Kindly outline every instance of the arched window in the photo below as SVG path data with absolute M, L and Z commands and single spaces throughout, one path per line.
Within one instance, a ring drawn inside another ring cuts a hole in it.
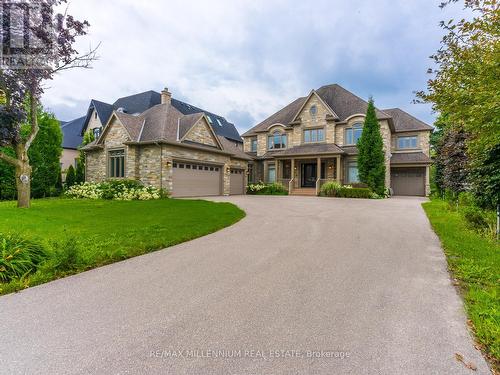
M 283 134 L 279 131 L 275 131 L 272 135 L 268 137 L 268 149 L 270 150 L 279 149 L 283 149 L 287 147 L 287 138 L 286 134 Z
M 356 145 L 358 141 L 362 134 L 363 126 L 361 123 L 356 123 L 351 127 L 347 128 L 345 131 L 345 144 L 348 145 Z

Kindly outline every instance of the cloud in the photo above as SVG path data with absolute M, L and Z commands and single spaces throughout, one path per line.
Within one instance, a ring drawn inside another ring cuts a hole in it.
M 144 3 L 131 0 L 73 0 L 69 13 L 91 23 L 90 34 L 77 44 L 81 51 L 101 41 L 100 60 L 95 62 L 92 70 L 66 71 L 51 82 L 42 101 L 62 119 L 67 120 L 83 115 L 91 98 L 113 103 L 118 97 L 153 89 L 158 91 L 167 85 L 175 97 L 228 117 L 243 132 L 299 96 L 307 95 L 310 90 L 331 83 L 338 83 L 362 97 L 374 96 L 379 107 L 400 107 L 428 122 L 434 121 L 429 106 L 412 106 L 413 91 L 425 88 L 427 67 L 432 63 L 427 57 L 438 48 L 441 32 L 437 22 L 450 16 L 439 9 L 434 2 L 417 0 L 398 2 L 383 0 L 377 2 L 356 0 L 348 2 L 320 0 L 311 2 L 274 0 L 206 1 L 150 0 Z

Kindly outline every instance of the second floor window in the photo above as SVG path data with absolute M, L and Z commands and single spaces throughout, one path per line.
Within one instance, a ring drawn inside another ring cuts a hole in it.
M 91 131 L 93 131 L 93 133 L 95 139 L 99 138 L 99 137 L 101 133 L 102 128 L 98 127 L 100 128 L 95 128 Z
M 324 129 L 313 129 L 309 130 L 304 130 L 304 143 L 307 143 L 322 142 L 325 140 L 324 133 Z
M 398 137 L 398 148 L 401 149 L 413 149 L 417 148 L 417 136 L 407 136 L 405 137 Z
M 125 176 L 124 170 L 125 170 L 124 166 L 125 160 L 125 153 L 123 149 L 119 150 L 114 150 L 109 152 L 109 171 L 108 175 L 112 178 L 124 178 Z
M 250 152 L 257 152 L 257 139 L 255 138 L 256 139 L 252 139 L 251 142 Z
M 270 150 L 279 149 L 283 149 L 287 147 L 287 138 L 286 134 L 281 134 L 280 132 L 276 132 L 272 134 L 274 135 L 268 137 L 268 149 Z
M 348 145 L 356 145 L 358 141 L 362 134 L 362 125 L 361 123 L 357 123 L 352 126 L 352 128 L 347 128 L 345 132 L 345 144 Z

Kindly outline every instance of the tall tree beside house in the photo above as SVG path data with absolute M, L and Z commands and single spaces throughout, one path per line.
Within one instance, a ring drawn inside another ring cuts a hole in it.
M 70 165 L 66 173 L 65 187 L 68 188 L 72 187 L 71 186 L 75 185 L 76 181 L 75 169 L 74 169 L 72 165 Z
M 435 159 L 440 169 L 441 175 L 441 180 L 440 182 L 442 189 L 457 194 L 467 190 L 468 186 L 469 169 L 468 171 L 469 159 L 467 153 L 467 145 L 468 135 L 462 130 L 458 130 L 452 127 L 444 129 L 443 135 L 439 143 L 439 152 Z
M 52 114 L 39 109 L 38 115 L 39 132 L 28 153 L 32 170 L 31 193 L 33 197 L 38 198 L 57 195 L 58 194 L 56 185 L 60 174 L 60 158 L 62 150 L 62 134 L 59 123 Z M 17 194 L 15 176 L 15 169 L 12 165 L 0 160 L 0 199 L 9 200 L 15 199 Z M 16 152 L 10 147 L 3 147 L 3 152 L 14 157 Z
M 357 144 L 358 150 L 358 169 L 360 181 L 366 184 L 376 193 L 382 195 L 385 191 L 385 176 L 386 170 L 385 161 L 385 157 L 383 149 L 383 141 L 378 121 L 376 116 L 376 112 L 373 99 L 370 97 L 362 134 Z
M 38 115 L 39 131 L 37 136 L 28 152 L 30 162 L 32 170 L 31 193 L 33 197 L 40 198 L 57 195 L 56 186 L 58 180 L 58 176 L 61 174 L 60 159 L 62 151 L 62 133 L 59 122 L 54 115 L 40 110 Z
M 16 199 L 15 171 L 14 167 L 0 160 L 0 200 L 12 200 Z M 4 147 L 0 147 L 0 151 L 14 158 L 15 154 L 12 148 Z
M 4 34 L 10 37 L 5 39 L 2 47 L 4 57 L 13 57 L 4 59 L 0 74 L 0 89 L 5 95 L 5 99 L 0 106 L 0 146 L 11 146 L 16 155 L 12 156 L 0 150 L 0 159 L 14 167 L 18 203 L 18 207 L 26 208 L 30 206 L 32 170 L 28 152 L 39 131 L 37 115 L 40 98 L 44 91 L 43 86 L 44 81 L 53 79 L 55 74 L 64 70 L 77 67 L 88 68 L 96 56 L 96 50 L 91 50 L 81 56 L 74 47 L 77 37 L 84 35 L 89 24 L 85 21 L 81 22 L 66 13 L 57 13 L 56 9 L 68 0 L 45 0 L 30 2 L 2 2 L 2 21 Z M 21 126 L 26 120 L 30 124 L 27 133 L 22 132 Z M 24 40 L 23 45 L 10 45 L 9 40 Z M 35 39 L 37 44 L 29 45 Z M 22 55 L 23 59 L 15 58 Z
M 483 186 L 482 171 L 485 161 L 491 160 L 500 144 L 500 94 L 499 88 L 500 66 L 500 7 L 498 1 L 486 0 L 463 0 L 465 8 L 472 17 L 456 20 L 444 21 L 440 23 L 446 33 L 442 40 L 441 47 L 432 57 L 437 69 L 428 69 L 433 76 L 428 82 L 427 91 L 418 92 L 416 96 L 425 102 L 432 103 L 435 111 L 448 114 L 449 122 L 457 132 L 463 131 L 467 136 L 467 153 L 469 160 L 470 180 L 471 186 Z M 496 184 L 486 190 L 474 189 L 477 200 L 500 203 L 497 193 L 500 189 L 500 178 L 489 180 L 488 184 Z M 440 6 L 445 7 L 460 0 L 445 0 Z
M 76 183 L 81 183 L 85 182 L 85 154 L 83 150 L 81 150 L 81 148 L 87 145 L 95 140 L 95 138 L 94 133 L 90 130 L 88 130 L 84 135 L 82 145 L 79 152 L 79 157 L 77 161 L 76 169 L 75 173 L 76 177 Z

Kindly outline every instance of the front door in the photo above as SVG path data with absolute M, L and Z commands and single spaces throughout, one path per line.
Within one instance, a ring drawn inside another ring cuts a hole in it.
M 305 188 L 313 188 L 316 186 L 317 174 L 317 164 L 315 163 L 308 163 L 306 164 L 302 164 L 302 179 L 301 183 L 302 182 L 301 186 Z

